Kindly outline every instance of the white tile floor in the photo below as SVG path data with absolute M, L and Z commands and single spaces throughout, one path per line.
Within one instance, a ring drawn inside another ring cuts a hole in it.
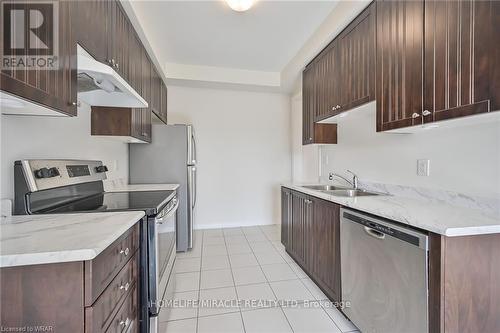
M 289 256 L 280 242 L 280 225 L 201 230 L 195 232 L 193 250 L 186 253 L 178 253 L 176 261 L 176 287 L 174 298 L 176 302 L 167 318 L 161 318 L 160 333 L 202 333 L 209 332 L 220 333 L 227 332 L 231 333 L 244 332 L 250 333 L 301 332 L 326 332 L 331 333 L 358 332 L 355 326 L 328 302 L 327 298 L 315 284 Z M 286 303 L 278 301 L 291 301 Z

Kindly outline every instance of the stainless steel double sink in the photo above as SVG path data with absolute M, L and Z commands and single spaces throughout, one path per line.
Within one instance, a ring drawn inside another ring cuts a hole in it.
M 360 189 L 356 189 L 350 188 L 331 185 L 307 185 L 305 186 L 301 186 L 307 189 L 315 190 L 326 193 L 332 195 L 342 197 L 349 197 L 370 196 L 376 196 L 381 194 L 373 192 L 365 191 Z

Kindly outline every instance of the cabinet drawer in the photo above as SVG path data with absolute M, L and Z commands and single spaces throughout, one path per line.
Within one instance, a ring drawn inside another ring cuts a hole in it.
M 120 305 L 133 287 L 137 284 L 138 268 L 138 252 L 133 257 L 122 269 L 105 290 L 92 307 L 87 307 L 85 310 L 85 330 L 87 333 L 94 332 L 103 332 L 109 325 L 113 317 L 118 310 Z
M 139 247 L 139 223 L 137 223 L 132 227 L 97 257 L 90 261 L 85 261 L 85 306 L 91 306 L 106 288 L 122 268 L 136 252 Z
M 106 331 L 106 333 L 115 333 L 128 332 L 126 333 L 138 332 L 139 323 L 138 320 L 138 301 L 137 284 L 133 286 L 132 290 L 126 299 Z

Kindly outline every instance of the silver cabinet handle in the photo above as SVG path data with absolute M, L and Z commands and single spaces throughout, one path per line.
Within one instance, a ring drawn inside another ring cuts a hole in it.
M 123 320 L 119 322 L 119 326 L 127 327 L 130 323 L 130 318 L 129 320 L 128 316 L 124 322 Z
M 311 200 L 307 199 L 305 199 L 305 203 L 307 204 L 311 204 L 313 202 Z
M 338 109 L 342 107 L 339 105 L 336 106 L 337 110 Z
M 432 114 L 433 113 L 427 110 L 424 110 L 422 114 L 424 115 L 422 116 L 427 116 Z
M 130 286 L 129 282 L 128 282 L 124 285 L 122 285 L 118 288 L 121 290 L 128 291 L 128 290 Z
M 334 111 L 336 110 L 336 106 L 334 106 L 331 108 L 333 112 Z
M 120 252 L 120 254 L 124 254 L 124 256 L 128 256 L 128 255 L 130 251 L 128 247 L 124 250 L 120 250 L 119 254 Z
M 117 69 L 119 69 L 119 65 L 117 62 L 115 65 L 116 70 Z
M 420 114 L 418 113 L 413 113 L 412 116 L 413 119 L 420 117 Z
M 75 102 L 71 102 L 70 105 L 73 106 L 80 107 L 81 106 L 81 102 L 79 101 Z

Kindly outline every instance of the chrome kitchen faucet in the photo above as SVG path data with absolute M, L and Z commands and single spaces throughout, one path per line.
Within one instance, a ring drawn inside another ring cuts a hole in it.
M 354 188 L 352 189 L 358 189 L 358 176 L 353 172 L 349 170 L 345 170 L 349 173 L 353 175 L 353 177 L 352 181 L 349 180 L 345 177 L 339 174 L 331 172 L 330 174 L 329 172 L 329 180 L 333 180 L 334 177 L 337 177 L 342 179 L 348 183 Z

